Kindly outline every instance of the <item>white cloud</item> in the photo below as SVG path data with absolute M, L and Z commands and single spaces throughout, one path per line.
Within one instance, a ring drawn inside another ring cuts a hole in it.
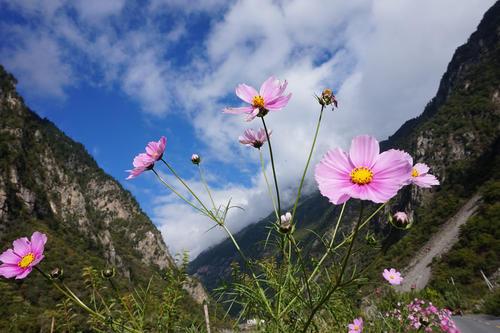
M 229 220 L 230 227 L 236 231 L 271 212 L 262 176 L 257 171 L 258 159 L 256 151 L 240 146 L 236 139 L 246 127 L 261 127 L 258 119 L 248 125 L 241 117 L 220 114 L 228 99 L 235 105 L 240 103 L 234 96 L 234 88 L 240 81 L 257 86 L 271 74 L 287 79 L 293 96 L 286 110 L 270 114 L 266 119 L 273 132 L 272 143 L 277 159 L 277 169 L 284 202 L 290 202 L 307 157 L 319 108 L 312 95 L 327 86 L 335 88 L 341 108 L 334 112 L 326 111 L 311 169 L 327 148 L 339 145 L 345 147 L 354 135 L 368 133 L 382 139 L 391 134 L 406 120 L 419 114 L 436 91 L 439 80 L 456 47 L 466 41 L 493 0 L 473 0 L 459 3 L 451 0 L 400 1 L 380 0 L 315 0 L 273 1 L 269 0 L 209 1 L 154 0 L 142 13 L 128 8 L 131 3 L 84 1 L 73 4 L 81 20 L 76 21 L 63 10 L 68 3 L 61 1 L 22 1 L 8 6 L 41 23 L 37 37 L 29 38 L 30 26 L 19 35 L 20 44 L 10 49 L 0 48 L 2 60 L 24 82 L 28 82 L 37 90 L 64 97 L 64 88 L 75 83 L 76 69 L 88 61 L 92 70 L 86 80 L 100 79 L 94 84 L 118 87 L 140 104 L 143 111 L 155 115 L 163 115 L 180 106 L 194 128 L 198 142 L 205 142 L 204 153 L 211 156 L 212 164 L 231 165 L 252 177 L 248 185 L 230 184 L 224 179 L 216 179 L 217 170 L 209 175 L 217 185 L 214 194 L 219 203 L 233 197 L 233 202 L 245 207 L 245 211 L 233 210 Z M 172 251 L 190 250 L 193 256 L 224 237 L 219 230 L 205 231 L 211 226 L 206 219 L 168 196 L 159 198 L 153 219 L 159 224 Z M 211 16 L 210 29 L 204 40 L 196 40 L 200 31 L 191 31 L 190 23 L 204 15 Z M 185 46 L 188 39 L 194 39 L 179 68 L 170 60 L 179 44 Z M 142 23 L 139 27 L 130 24 L 131 15 Z M 72 62 L 66 55 L 74 51 L 76 58 Z M 201 184 L 193 179 L 194 186 L 203 192 Z M 170 25 L 165 29 L 165 18 L 173 19 Z M 102 18 L 113 18 L 114 26 Z M 309 181 L 309 189 L 314 189 L 314 183 Z M 266 171 L 271 176 L 269 164 Z

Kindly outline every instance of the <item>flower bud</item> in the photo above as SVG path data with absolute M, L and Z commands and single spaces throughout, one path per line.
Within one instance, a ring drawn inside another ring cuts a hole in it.
M 58 267 L 55 267 L 50 273 L 50 277 L 55 280 L 56 279 L 61 279 L 63 275 L 63 269 Z
M 198 165 L 200 164 L 201 160 L 200 156 L 198 154 L 194 154 L 191 156 L 191 160 L 193 164 Z
M 113 277 L 114 277 L 116 272 L 114 267 L 112 268 L 108 268 L 101 271 L 101 276 L 104 278 L 109 279 Z
M 292 228 L 291 222 L 292 218 L 292 216 L 290 212 L 285 213 L 287 214 L 281 215 L 280 220 L 280 227 L 279 225 L 280 232 L 285 233 L 289 233 Z

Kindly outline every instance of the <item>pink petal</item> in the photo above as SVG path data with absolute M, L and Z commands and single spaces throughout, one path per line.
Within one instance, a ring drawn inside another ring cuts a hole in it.
M 280 82 L 274 76 L 270 76 L 261 86 L 259 92 L 260 96 L 262 96 L 265 100 L 272 99 L 279 90 L 280 86 Z
M 42 254 L 38 254 L 40 255 L 36 255 L 35 259 L 30 265 L 30 266 L 34 266 L 36 265 L 44 259 L 44 255 Z
M 13 245 L 13 250 L 18 256 L 22 257 L 26 255 L 31 252 L 31 245 L 27 237 L 23 237 L 18 239 L 14 240 Z
M 223 111 L 224 113 L 233 114 L 237 114 L 250 113 L 252 112 L 254 108 L 251 106 L 244 106 L 246 107 L 229 108 L 225 108 Z
M 16 276 L 16 279 L 24 279 L 27 275 L 31 273 L 32 269 L 32 267 L 30 266 L 26 268 L 25 268 L 22 273 Z
M 44 250 L 44 245 L 46 244 L 47 240 L 47 236 L 44 234 L 37 231 L 35 231 L 31 237 L 31 243 L 32 251 L 35 255 L 37 258 L 43 254 Z
M 422 163 L 418 163 L 414 165 L 414 167 L 417 171 L 419 175 L 423 175 L 427 173 L 429 171 L 429 167 L 426 164 Z
M 366 135 L 361 135 L 353 138 L 350 149 L 349 153 L 349 157 L 351 161 L 355 167 L 361 167 L 372 168 L 373 165 L 379 153 L 379 145 L 378 141 L 374 138 L 370 136 Z
M 426 175 L 415 177 L 413 179 L 413 183 L 414 183 L 418 186 L 424 188 L 430 188 L 431 186 L 438 185 L 440 184 L 439 180 L 433 175 L 429 174 L 424 174 Z
M 6 278 L 11 278 L 18 275 L 19 274 L 23 273 L 23 269 L 16 265 L 15 265 L 4 264 L 0 266 L 0 275 L 5 277 Z
M 162 136 L 160 139 L 159 144 L 159 148 L 163 154 L 164 150 L 165 151 L 167 140 L 165 136 Z
M 292 95 L 291 93 L 285 96 L 281 96 L 271 102 L 265 104 L 265 107 L 270 110 L 278 110 L 286 106 Z
M 258 115 L 260 111 L 259 108 L 255 108 L 252 113 L 251 113 L 244 119 L 248 122 L 253 120 Z
M 236 88 L 235 92 L 238 97 L 244 101 L 250 104 L 253 104 L 253 98 L 258 95 L 258 92 L 252 87 L 245 84 L 239 84 Z
M 0 255 L 0 261 L 4 262 L 2 263 L 17 265 L 18 263 L 21 259 L 21 257 L 15 254 L 12 249 L 8 249 Z
M 374 174 L 373 180 L 381 181 L 385 180 L 390 183 L 397 183 L 401 184 L 401 185 L 411 177 L 412 166 L 409 162 L 401 152 L 396 150 L 390 150 L 380 154 L 376 159 L 372 167 L 372 171 Z

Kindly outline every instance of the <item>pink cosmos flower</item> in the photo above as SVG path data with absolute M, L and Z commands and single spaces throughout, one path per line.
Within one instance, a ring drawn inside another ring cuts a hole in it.
M 440 183 L 438 179 L 433 175 L 428 173 L 430 168 L 425 164 L 423 163 L 417 163 L 412 167 L 411 177 L 404 184 L 407 185 L 412 183 L 420 187 L 425 188 L 429 188 L 434 185 L 439 185 Z M 404 152 L 405 156 L 410 164 L 413 165 L 413 158 L 408 153 Z
M 284 92 L 287 86 L 287 82 L 286 80 L 282 82 L 271 75 L 261 86 L 259 92 L 254 88 L 245 84 L 239 84 L 236 88 L 236 95 L 242 100 L 251 105 L 242 107 L 234 108 L 229 107 L 224 109 L 224 113 L 237 114 L 247 114 L 246 121 L 250 121 L 259 116 L 265 116 L 270 111 L 277 111 L 286 106 L 292 94 L 284 95 Z
M 359 318 L 354 319 L 353 323 L 349 324 L 348 326 L 349 332 L 347 333 L 361 333 L 363 329 L 363 320 L 360 316 Z
M 161 159 L 165 150 L 166 146 L 166 139 L 163 135 L 158 142 L 149 142 L 145 149 L 147 153 L 142 153 L 138 155 L 134 158 L 133 163 L 134 169 L 126 171 L 130 173 L 126 179 L 128 180 L 137 177 L 145 171 L 150 170 L 153 168 L 155 162 Z
M 408 215 L 404 212 L 396 212 L 394 215 L 394 217 L 395 219 L 403 224 L 406 224 L 409 220 L 409 219 Z
M 267 140 L 266 131 L 262 128 L 257 131 L 257 132 L 252 129 L 247 129 L 242 136 L 239 137 L 239 142 L 242 144 L 255 147 L 256 148 L 260 148 Z M 269 134 L 270 137 L 272 132 L 272 130 Z
M 8 249 L 0 255 L 0 260 L 2 263 L 0 266 L 0 275 L 6 278 L 24 279 L 32 270 L 34 266 L 38 264 L 44 257 L 43 253 L 44 251 L 44 246 L 47 241 L 47 236 L 44 234 L 37 231 L 31 235 L 31 241 L 25 237 L 17 239 L 13 243 L 13 249 Z
M 382 274 L 384 278 L 385 279 L 392 285 L 399 285 L 402 283 L 403 279 L 401 276 L 401 273 L 397 271 L 393 268 L 389 269 L 384 269 L 383 274 Z
M 345 202 L 350 198 L 357 198 L 363 200 L 370 200 L 377 203 L 386 202 L 394 196 L 410 176 L 412 168 L 402 151 L 390 150 L 379 154 L 379 142 L 374 138 L 366 134 L 353 138 L 349 153 L 344 152 L 340 148 L 332 149 L 327 153 L 316 167 L 315 175 L 321 194 L 327 197 L 334 204 L 340 204 Z

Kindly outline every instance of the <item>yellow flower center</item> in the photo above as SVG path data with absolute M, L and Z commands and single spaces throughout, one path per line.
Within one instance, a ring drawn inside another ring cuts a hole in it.
M 359 330 L 360 329 L 358 325 L 355 324 L 353 328 L 355 329 L 353 330 Z
M 263 97 L 259 95 L 255 96 L 254 95 L 252 102 L 253 106 L 257 108 L 263 108 L 265 103 Z
M 414 177 L 418 177 L 419 175 L 418 171 L 414 168 L 412 170 L 411 176 Z
M 373 173 L 370 169 L 363 167 L 359 167 L 354 169 L 353 169 L 351 173 L 350 172 L 351 181 L 356 184 L 361 185 L 365 185 L 370 183 L 373 179 Z
M 35 257 L 33 253 L 28 253 L 30 254 L 25 255 L 18 264 L 19 267 L 23 268 L 23 269 L 27 267 L 34 261 Z
M 390 280 L 394 280 L 395 278 L 395 276 L 394 275 L 390 275 L 389 278 Z

